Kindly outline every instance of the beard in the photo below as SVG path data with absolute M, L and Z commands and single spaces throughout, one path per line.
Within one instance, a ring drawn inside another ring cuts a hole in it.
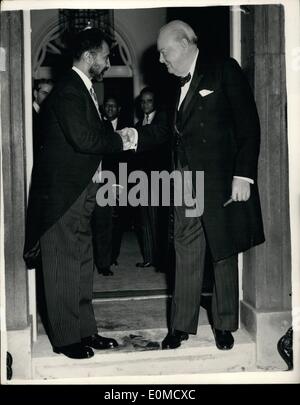
M 96 81 L 101 81 L 105 72 L 108 68 L 106 67 L 102 68 L 100 64 L 95 63 L 92 65 L 91 66 L 89 70 L 89 73 L 92 79 Z

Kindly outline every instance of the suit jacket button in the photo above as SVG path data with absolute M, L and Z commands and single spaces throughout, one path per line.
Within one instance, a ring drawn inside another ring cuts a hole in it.
M 200 127 L 204 127 L 204 123 L 202 122 L 200 122 Z
M 198 107 L 199 110 L 203 110 L 203 107 L 201 106 Z
M 204 137 L 202 140 L 203 143 L 206 143 L 206 139 Z

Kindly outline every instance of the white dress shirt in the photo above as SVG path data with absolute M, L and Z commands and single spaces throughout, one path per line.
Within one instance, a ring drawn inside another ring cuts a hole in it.
M 114 130 L 115 131 L 116 131 L 118 123 L 118 118 L 113 119 L 115 120 L 110 121 L 112 126 Z
M 33 103 L 33 107 L 37 114 L 40 112 L 40 107 L 38 103 L 34 100 Z
M 181 87 L 180 100 L 179 98 L 178 111 L 179 109 L 181 104 L 187 94 L 188 91 L 194 74 L 196 63 L 199 52 L 198 48 L 195 57 L 189 70 L 185 76 L 189 74 L 190 72 L 191 78 L 191 79 Z
M 156 113 L 155 109 L 153 112 L 152 110 L 152 112 L 148 114 L 144 114 L 144 118 L 142 124 L 143 126 L 149 124 L 151 124 L 152 120 L 153 120 Z

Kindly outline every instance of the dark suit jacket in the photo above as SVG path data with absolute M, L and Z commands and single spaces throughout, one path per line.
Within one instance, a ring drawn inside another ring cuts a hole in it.
M 58 221 L 84 190 L 92 178 L 103 155 L 122 150 L 122 142 L 120 136 L 115 134 L 111 127 L 106 125 L 100 119 L 92 99 L 85 85 L 77 73 L 71 70 L 67 75 L 56 87 L 45 101 L 40 113 L 40 134 L 42 138 L 42 146 L 34 164 L 32 175 L 32 179 L 26 223 L 26 236 L 24 252 L 25 261 L 30 256 L 29 252 L 37 243 L 41 235 L 54 224 Z
M 211 252 L 214 260 L 219 260 L 245 250 L 264 241 L 264 236 L 260 204 L 257 185 L 257 167 L 260 144 L 260 126 L 254 99 L 248 83 L 238 63 L 232 58 L 209 65 L 201 65 L 201 61 L 198 56 L 195 72 L 182 108 L 180 122 L 176 121 L 180 138 L 183 144 L 188 164 L 193 173 L 197 171 L 204 171 L 204 204 L 203 223 Z M 225 207 L 222 206 L 231 196 L 232 179 L 234 175 L 252 178 L 255 182 L 251 187 L 251 198 L 246 202 L 234 202 Z M 177 107 L 180 93 L 178 88 L 178 99 L 174 106 L 173 125 L 177 118 Z M 214 92 L 204 97 L 200 94 L 200 90 L 209 90 Z M 196 185 L 194 176 L 193 181 L 194 188 Z
M 35 160 L 36 155 L 37 155 L 41 145 L 39 133 L 39 115 L 33 107 L 32 110 L 32 131 L 33 151 L 33 160 Z

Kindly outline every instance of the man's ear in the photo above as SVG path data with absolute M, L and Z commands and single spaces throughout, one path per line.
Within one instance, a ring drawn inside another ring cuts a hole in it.
M 91 64 L 92 62 L 92 56 L 90 52 L 89 51 L 85 51 L 82 56 L 82 57 L 86 63 Z
M 182 47 L 186 49 L 189 45 L 189 44 L 186 38 L 183 38 L 181 41 L 181 43 Z
M 38 91 L 35 89 L 33 93 L 35 101 L 36 99 L 37 101 L 37 97 Z

